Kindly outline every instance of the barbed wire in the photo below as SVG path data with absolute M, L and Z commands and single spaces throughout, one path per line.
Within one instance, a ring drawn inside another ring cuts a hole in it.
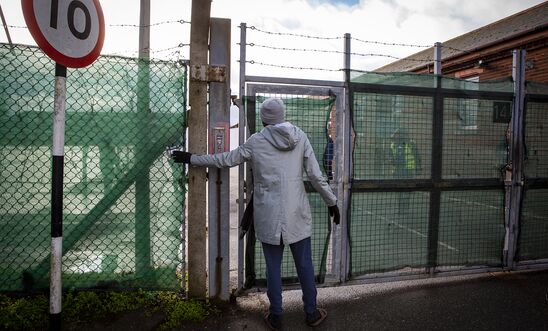
M 289 36 L 312 39 L 329 40 L 343 39 L 343 37 L 324 37 L 309 35 L 292 33 L 280 32 L 273 32 L 260 29 L 254 26 L 249 27 L 249 29 L 263 33 L 272 35 Z
M 111 24 L 108 26 L 115 27 L 152 27 L 167 24 L 177 23 L 184 24 L 190 24 L 191 22 L 192 21 L 187 21 L 183 19 L 178 19 L 180 20 L 172 20 L 153 23 L 147 25 L 131 24 Z
M 189 47 L 190 45 L 191 44 L 187 44 L 181 43 L 176 46 L 171 47 L 157 50 L 151 49 L 151 52 L 154 53 L 158 53 L 168 51 L 185 47 Z
M 324 71 L 335 72 L 343 70 L 341 69 L 332 69 L 313 67 L 302 67 L 290 66 L 265 63 L 253 60 L 248 60 L 244 63 L 255 64 L 265 66 L 280 68 L 290 69 L 303 70 L 309 70 Z
M 188 47 L 190 44 L 181 43 L 176 46 L 166 48 L 162 49 L 150 49 L 150 53 L 152 54 L 156 54 L 168 51 L 171 51 L 176 50 L 167 56 L 169 56 L 178 52 L 180 53 L 180 50 L 184 47 Z M 136 55 L 139 53 L 138 50 L 128 50 L 124 51 L 118 51 L 108 55 L 116 55 L 123 56 Z
M 245 45 L 247 46 L 256 47 L 269 49 L 276 50 L 290 51 L 311 52 L 334 53 L 344 53 L 344 52 L 333 50 L 314 49 L 304 48 L 295 48 L 279 47 L 266 45 L 251 43 L 249 43 Z
M 332 53 L 337 54 L 345 54 L 345 51 L 331 50 L 320 49 L 306 48 L 296 48 L 280 47 L 264 45 L 252 43 L 247 44 L 252 47 L 257 47 L 275 50 L 287 51 L 308 52 Z M 432 62 L 433 58 L 418 59 L 412 58 L 403 58 L 391 55 L 378 53 L 362 53 L 352 52 L 349 54 L 354 56 L 369 57 L 383 57 L 390 58 L 398 60 L 403 60 L 417 62 Z
M 359 38 L 351 37 L 351 39 L 361 43 L 388 46 L 408 47 L 423 48 L 431 48 L 435 45 L 426 45 L 418 44 L 402 43 L 368 40 L 361 39 Z M 292 33 L 274 32 L 261 29 L 254 26 L 248 28 L 262 33 L 273 35 L 290 36 L 306 38 L 312 39 L 329 40 L 333 40 L 342 39 L 345 37 L 324 37 L 301 34 Z M 465 50 L 445 45 L 442 43 L 442 48 L 450 49 L 451 50 L 468 54 L 472 52 Z M 270 46 L 261 45 L 253 44 L 247 44 L 251 46 L 256 46 L 266 48 L 285 50 L 302 50 L 300 49 L 292 49 L 278 48 Z M 334 51 L 314 49 L 307 49 L 307 51 L 311 51 L 327 53 L 338 53 L 341 51 Z M 431 61 L 433 60 L 413 59 L 407 59 L 413 61 Z
M 431 45 L 423 45 L 413 44 L 399 43 L 387 42 L 379 41 L 365 40 L 357 38 L 351 37 L 351 39 L 362 43 L 389 46 L 398 46 L 409 47 L 424 48 L 428 48 L 433 46 Z
M 110 24 L 107 26 L 112 27 L 135 27 L 139 28 L 140 27 L 153 27 L 161 25 L 176 23 L 185 24 L 191 24 L 191 21 L 187 21 L 183 19 L 178 19 L 180 20 L 172 20 L 153 23 L 147 25 L 131 24 Z M 29 28 L 27 26 L 11 25 L 7 25 L 8 28 L 25 29 Z

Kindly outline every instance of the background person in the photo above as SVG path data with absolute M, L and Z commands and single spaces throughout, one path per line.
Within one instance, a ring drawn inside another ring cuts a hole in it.
M 404 179 L 415 178 L 421 170 L 421 161 L 415 141 L 410 138 L 399 129 L 398 129 L 392 134 L 390 146 L 390 151 L 392 159 L 393 169 L 393 179 Z M 398 192 L 398 212 L 401 216 L 407 213 L 409 206 L 410 192 Z
M 313 186 L 328 206 L 330 215 L 334 217 L 334 222 L 338 225 L 340 217 L 336 198 L 321 171 L 308 138 L 302 130 L 289 122 L 285 121 L 285 107 L 281 99 L 269 98 L 261 104 L 260 115 L 264 127 L 260 132 L 253 135 L 241 146 L 229 152 L 207 155 L 193 155 L 187 152 L 177 151 L 173 153 L 173 161 L 187 163 L 196 166 L 233 167 L 246 161 L 252 164 L 254 185 L 254 225 L 257 238 L 262 244 L 267 267 L 267 293 L 270 303 L 269 312 L 265 313 L 265 322 L 272 330 L 281 328 L 282 303 L 281 261 L 285 244 L 289 245 L 293 256 L 303 294 L 303 300 L 306 322 L 310 326 L 318 326 L 326 317 L 328 312 L 318 307 L 316 302 L 317 294 L 311 250 L 312 218 L 310 207 L 303 181 L 303 170 L 306 172 Z

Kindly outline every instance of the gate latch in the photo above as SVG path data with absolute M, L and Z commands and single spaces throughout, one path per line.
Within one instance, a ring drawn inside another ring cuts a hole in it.
M 212 65 L 203 64 L 199 65 L 190 65 L 190 79 L 195 81 L 208 82 L 226 82 L 226 66 L 218 66 Z

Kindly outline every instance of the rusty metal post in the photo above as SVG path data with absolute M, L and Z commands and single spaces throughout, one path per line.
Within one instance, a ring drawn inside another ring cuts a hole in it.
M 207 259 L 206 252 L 207 237 L 206 230 L 206 169 L 199 167 L 190 167 L 188 173 L 189 184 L 187 205 L 188 209 L 187 225 L 188 223 L 188 293 L 190 297 L 205 298 L 207 293 L 206 282 L 207 277 L 206 268 Z M 189 87 L 189 98 L 190 110 L 188 118 L 188 148 L 191 153 L 207 154 L 207 81 L 190 78 Z M 192 0 L 191 25 L 190 66 L 208 65 L 208 47 L 211 1 L 207 0 Z

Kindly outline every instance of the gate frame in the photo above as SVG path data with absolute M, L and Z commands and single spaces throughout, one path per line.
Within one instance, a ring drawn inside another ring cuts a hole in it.
M 517 237 L 521 218 L 521 202 L 516 194 L 512 192 L 514 187 L 526 188 L 531 187 L 548 187 L 548 179 L 528 179 L 523 177 L 524 139 L 523 126 L 515 133 L 511 143 L 517 152 L 509 152 L 512 162 L 519 163 L 520 171 L 510 178 L 443 179 L 441 172 L 442 163 L 441 159 L 443 130 L 443 98 L 482 99 L 509 101 L 513 102 L 512 119 L 525 116 L 526 100 L 548 100 L 548 96 L 535 94 L 526 94 L 523 88 L 517 94 L 516 87 L 523 86 L 524 76 L 525 60 L 525 54 L 514 57 L 513 67 L 520 69 L 514 73 L 524 73 L 520 78 L 514 74 L 514 81 L 521 80 L 512 92 L 446 89 L 441 87 L 442 75 L 432 76 L 436 83 L 433 87 L 415 87 L 392 85 L 353 83 L 350 80 L 351 67 L 350 62 L 350 34 L 344 34 L 344 81 L 314 80 L 246 75 L 246 23 L 240 23 L 240 99 L 238 103 L 240 110 L 240 145 L 248 138 L 245 98 L 247 84 L 258 86 L 271 86 L 279 84 L 285 93 L 294 87 L 314 87 L 343 89 L 344 103 L 342 109 L 337 102 L 337 139 L 335 143 L 337 154 L 342 153 L 344 164 L 337 164 L 336 176 L 338 203 L 341 210 L 341 225 L 333 228 L 332 243 L 334 251 L 332 269 L 335 277 L 317 287 L 330 286 L 332 281 L 347 285 L 429 278 L 440 276 L 451 276 L 475 274 L 506 270 L 542 269 L 548 267 L 548 258 L 526 261 L 517 261 L 515 250 L 519 242 Z M 432 115 L 432 162 L 431 177 L 427 179 L 413 180 L 405 187 L 389 180 L 352 180 L 353 93 L 358 85 L 358 92 L 428 96 L 432 97 L 433 104 Z M 429 250 L 425 272 L 419 272 L 421 266 L 410 273 L 399 270 L 361 275 L 350 278 L 350 242 L 349 231 L 351 195 L 353 191 L 380 191 L 390 189 L 416 190 L 417 188 L 431 193 L 430 207 L 433 201 L 438 206 L 429 211 L 429 230 L 428 247 L 435 249 Z M 500 266 L 477 265 L 473 266 L 456 265 L 457 269 L 437 265 L 437 241 L 429 234 L 438 232 L 440 195 L 442 191 L 449 191 L 458 189 L 475 190 L 482 188 L 499 189 L 505 190 L 509 202 L 504 204 L 504 217 L 505 235 Z M 244 281 L 243 242 L 240 238 L 238 253 L 238 291 L 242 291 Z M 243 214 L 243 208 L 245 200 L 244 166 L 240 165 L 239 189 L 240 219 Z M 441 44 L 435 43 L 435 58 L 440 49 Z M 249 170 L 246 177 L 249 183 L 250 175 Z M 513 247 L 514 251 L 507 252 L 509 247 Z M 340 131 L 344 138 L 340 140 Z M 514 130 L 513 122 L 510 127 Z
M 245 85 L 247 91 L 245 95 L 253 97 L 257 93 L 277 93 L 316 96 L 328 96 L 335 95 L 336 119 L 335 158 L 344 161 L 336 164 L 335 176 L 332 187 L 336 196 L 341 215 L 341 223 L 337 226 L 333 226 L 330 243 L 332 251 L 331 268 L 327 274 L 324 284 L 337 284 L 345 281 L 348 267 L 346 256 L 342 256 L 345 251 L 344 247 L 348 244 L 348 238 L 342 233 L 347 233 L 346 218 L 347 208 L 343 208 L 347 203 L 347 188 L 350 182 L 349 170 L 351 158 L 347 156 L 348 150 L 348 140 L 347 127 L 349 118 L 345 105 L 345 91 L 343 83 L 334 81 L 310 80 L 271 77 L 251 76 L 246 76 Z M 243 239 L 239 239 L 238 275 L 243 275 L 245 267 L 243 261 L 244 252 L 239 252 L 243 244 Z M 246 201 L 243 196 L 244 190 L 240 190 L 239 201 Z M 248 175 L 246 179 L 249 184 L 252 178 Z M 250 132 L 246 131 L 248 138 Z M 242 106 L 240 112 L 244 111 Z

